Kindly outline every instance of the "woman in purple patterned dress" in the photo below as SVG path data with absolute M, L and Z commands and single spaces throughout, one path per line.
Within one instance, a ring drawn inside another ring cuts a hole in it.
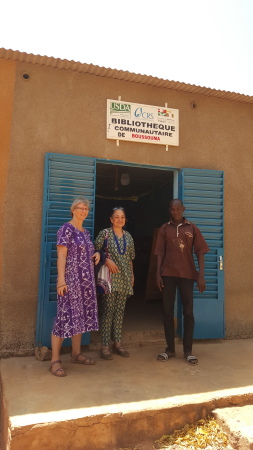
M 94 361 L 84 356 L 81 352 L 81 343 L 82 333 L 98 330 L 98 319 L 96 289 L 94 271 L 94 260 L 97 265 L 100 259 L 100 253 L 95 251 L 89 232 L 83 227 L 83 222 L 89 214 L 89 201 L 82 197 L 78 197 L 73 202 L 71 208 L 72 219 L 66 223 L 58 230 L 57 237 L 57 268 L 58 272 L 57 287 L 57 315 L 55 319 L 51 337 L 52 343 L 52 357 L 50 370 L 53 375 L 60 377 L 67 376 L 61 365 L 60 356 L 60 350 L 64 338 L 72 338 L 72 349 L 71 362 L 76 364 L 95 365 Z

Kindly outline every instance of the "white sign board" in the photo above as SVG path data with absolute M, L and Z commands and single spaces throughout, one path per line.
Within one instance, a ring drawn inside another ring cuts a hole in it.
M 107 139 L 125 140 L 135 142 L 142 142 L 154 144 L 177 146 L 179 145 L 179 110 L 166 107 L 153 106 L 107 99 Z

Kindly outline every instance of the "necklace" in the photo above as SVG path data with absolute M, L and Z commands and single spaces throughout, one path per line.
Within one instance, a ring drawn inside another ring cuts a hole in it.
M 120 247 L 118 239 L 114 231 L 112 229 L 113 233 L 114 239 L 116 243 L 118 251 L 119 254 L 124 255 L 126 251 L 126 240 L 124 232 L 123 234 L 123 244 L 124 242 L 123 250 L 120 249 Z

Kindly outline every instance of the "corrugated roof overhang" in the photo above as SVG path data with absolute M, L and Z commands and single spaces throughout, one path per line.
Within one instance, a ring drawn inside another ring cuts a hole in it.
M 4 58 L 8 60 L 18 61 L 48 66 L 64 70 L 70 70 L 82 73 L 87 73 L 92 75 L 139 83 L 159 87 L 201 95 L 220 98 L 248 103 L 253 103 L 253 96 L 250 96 L 233 92 L 213 89 L 184 83 L 180 82 L 167 80 L 152 76 L 137 74 L 126 71 L 102 67 L 96 65 L 83 63 L 45 56 L 30 54 L 24 52 L 9 50 L 0 47 L 0 58 Z

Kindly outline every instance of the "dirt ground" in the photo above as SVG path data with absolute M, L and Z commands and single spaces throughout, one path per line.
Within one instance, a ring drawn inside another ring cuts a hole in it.
M 158 440 L 152 443 L 150 442 L 144 442 L 134 447 L 116 449 L 119 450 L 190 450 L 234 450 L 229 443 L 229 438 L 228 436 L 213 417 L 210 416 L 206 419 L 200 420 L 191 425 L 186 425 L 183 429 L 177 430 L 172 434 L 167 436 L 163 436 Z

